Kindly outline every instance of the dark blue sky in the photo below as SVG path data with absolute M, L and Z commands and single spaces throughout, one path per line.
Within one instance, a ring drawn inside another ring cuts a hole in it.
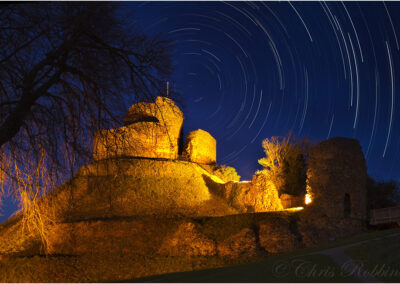
M 172 39 L 175 44 L 174 60 L 176 71 L 171 82 L 172 87 L 182 94 L 185 105 L 184 133 L 199 128 L 207 130 L 218 140 L 218 163 L 235 166 L 244 179 L 249 179 L 259 166 L 256 161 L 263 156 L 261 141 L 267 137 L 286 134 L 291 128 L 297 136 L 308 136 L 315 140 L 338 136 L 354 137 L 360 140 L 367 162 L 369 174 L 378 179 L 398 179 L 400 175 L 399 118 L 397 88 L 399 81 L 399 73 L 400 2 L 181 2 L 136 2 L 126 4 L 125 12 L 148 34 L 159 33 Z
M 400 143 L 399 79 L 400 2 L 185 2 L 124 2 L 123 14 L 130 19 L 146 33 L 160 35 L 173 39 L 175 72 L 170 81 L 171 87 L 182 95 L 185 115 L 184 128 L 185 133 L 200 128 L 210 132 L 217 140 L 218 163 L 234 166 L 243 179 L 250 179 L 254 172 L 262 167 L 256 161 L 264 155 L 261 145 L 262 140 L 268 137 L 286 134 L 290 129 L 298 136 L 308 136 L 314 140 L 320 140 L 336 136 L 354 137 L 360 140 L 367 161 L 368 171 L 375 179 L 400 179 Z M 14 207 L 10 202 L 5 202 L 3 222 Z

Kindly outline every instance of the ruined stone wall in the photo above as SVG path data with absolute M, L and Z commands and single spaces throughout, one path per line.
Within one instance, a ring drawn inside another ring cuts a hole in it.
M 186 138 L 183 155 L 190 161 L 202 164 L 209 164 L 216 163 L 216 140 L 207 132 L 201 129 L 199 129 L 189 133 Z
M 167 98 L 161 97 L 157 97 L 155 103 L 149 103 L 143 102 L 133 105 L 129 110 L 124 120 L 125 126 L 116 129 L 104 130 L 98 131 L 95 136 L 94 143 L 93 157 L 95 161 L 104 159 L 120 157 L 138 157 L 159 158 L 176 159 L 178 156 L 178 143 L 181 133 L 183 121 L 183 114 L 173 101 Z
M 179 137 L 181 131 L 183 120 L 183 114 L 179 107 L 175 105 L 174 101 L 168 98 L 164 97 L 157 97 L 154 103 L 141 102 L 131 106 L 127 114 L 124 119 L 125 125 L 133 124 L 137 122 L 144 121 L 154 121 L 154 118 L 160 125 L 168 130 L 169 134 L 175 138 Z
M 178 155 L 178 148 L 176 142 L 170 139 L 170 136 L 166 128 L 162 127 L 159 123 L 153 122 L 137 122 L 137 123 L 125 126 L 120 128 L 107 130 L 102 130 L 96 133 L 94 147 L 93 157 L 95 161 L 105 159 L 121 157 L 136 157 L 159 158 L 176 159 Z
M 278 211 L 283 210 L 281 202 L 279 198 L 277 190 L 273 183 L 267 180 L 264 175 L 254 175 L 252 181 L 242 182 L 236 182 L 230 181 L 213 189 L 213 192 L 227 201 L 229 205 L 236 209 L 241 213 L 261 212 Z
M 6 229 L 13 247 L 4 249 L 4 244 L 0 242 L 0 282 L 112 282 L 159 274 L 209 268 L 213 268 L 257 260 L 269 253 L 278 253 L 292 250 L 301 246 L 298 236 L 290 228 L 293 221 L 287 214 L 271 213 L 262 214 L 245 214 L 220 217 L 190 218 L 185 217 L 171 218 L 164 216 L 121 218 L 108 218 L 62 223 L 57 223 L 48 231 L 49 243 L 53 255 L 46 257 L 40 256 L 40 240 L 38 236 L 28 239 L 24 243 L 20 242 L 21 234 L 20 223 L 11 223 Z M 0 237 L 4 236 L 5 230 L 0 229 Z
M 347 218 L 366 219 L 366 182 L 367 172 L 365 160 L 359 142 L 354 139 L 337 137 L 327 140 L 320 143 L 312 148 L 310 153 L 307 174 L 307 191 L 311 194 L 312 202 L 308 207 L 313 210 L 314 214 L 322 215 L 333 218 Z

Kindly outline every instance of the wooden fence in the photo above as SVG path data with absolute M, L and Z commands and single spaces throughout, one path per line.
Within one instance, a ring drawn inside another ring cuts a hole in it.
M 370 211 L 370 219 L 369 223 L 372 225 L 386 224 L 391 223 L 398 223 L 400 226 L 400 207 L 389 207 L 385 208 L 379 209 L 374 209 Z

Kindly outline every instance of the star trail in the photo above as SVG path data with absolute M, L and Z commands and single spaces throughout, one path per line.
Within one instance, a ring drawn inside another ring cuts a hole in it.
M 138 2 L 126 4 L 126 14 L 135 18 L 135 23 L 147 33 L 166 35 L 173 40 L 175 72 L 171 82 L 172 88 L 183 96 L 185 117 L 184 133 L 201 127 L 209 132 L 218 140 L 218 163 L 235 166 L 246 180 L 258 169 L 257 159 L 263 156 L 261 141 L 267 137 L 286 134 L 290 130 L 299 137 L 307 136 L 316 141 L 337 136 L 351 137 L 360 140 L 366 158 L 369 173 L 377 179 L 398 179 L 400 175 L 399 114 L 396 110 L 396 86 L 399 82 L 396 73 L 399 67 L 399 52 L 398 33 L 400 29 L 400 20 L 397 16 L 400 12 L 399 2 Z
M 170 2 L 137 1 L 118 3 L 123 6 L 119 15 L 132 25 L 125 28 L 137 29 L 151 35 L 157 35 L 171 40 L 174 75 L 169 79 L 169 89 L 180 94 L 182 99 L 178 102 L 185 115 L 184 134 L 200 128 L 209 132 L 216 138 L 218 163 L 235 167 L 244 180 L 250 179 L 256 170 L 262 168 L 256 161 L 264 156 L 261 143 L 267 137 L 286 135 L 291 130 L 297 137 L 308 137 L 315 142 L 338 136 L 357 138 L 360 142 L 367 162 L 368 172 L 375 180 L 400 180 L 400 118 L 398 93 L 400 60 L 399 34 L 400 30 L 400 2 L 348 2 L 329 1 L 293 2 L 186 1 Z

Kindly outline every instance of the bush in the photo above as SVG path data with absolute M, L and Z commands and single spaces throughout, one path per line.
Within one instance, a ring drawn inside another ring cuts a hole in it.
M 240 181 L 241 176 L 238 175 L 235 168 L 224 165 L 214 168 L 213 174 L 220 178 L 224 181 L 226 182 L 231 181 Z

